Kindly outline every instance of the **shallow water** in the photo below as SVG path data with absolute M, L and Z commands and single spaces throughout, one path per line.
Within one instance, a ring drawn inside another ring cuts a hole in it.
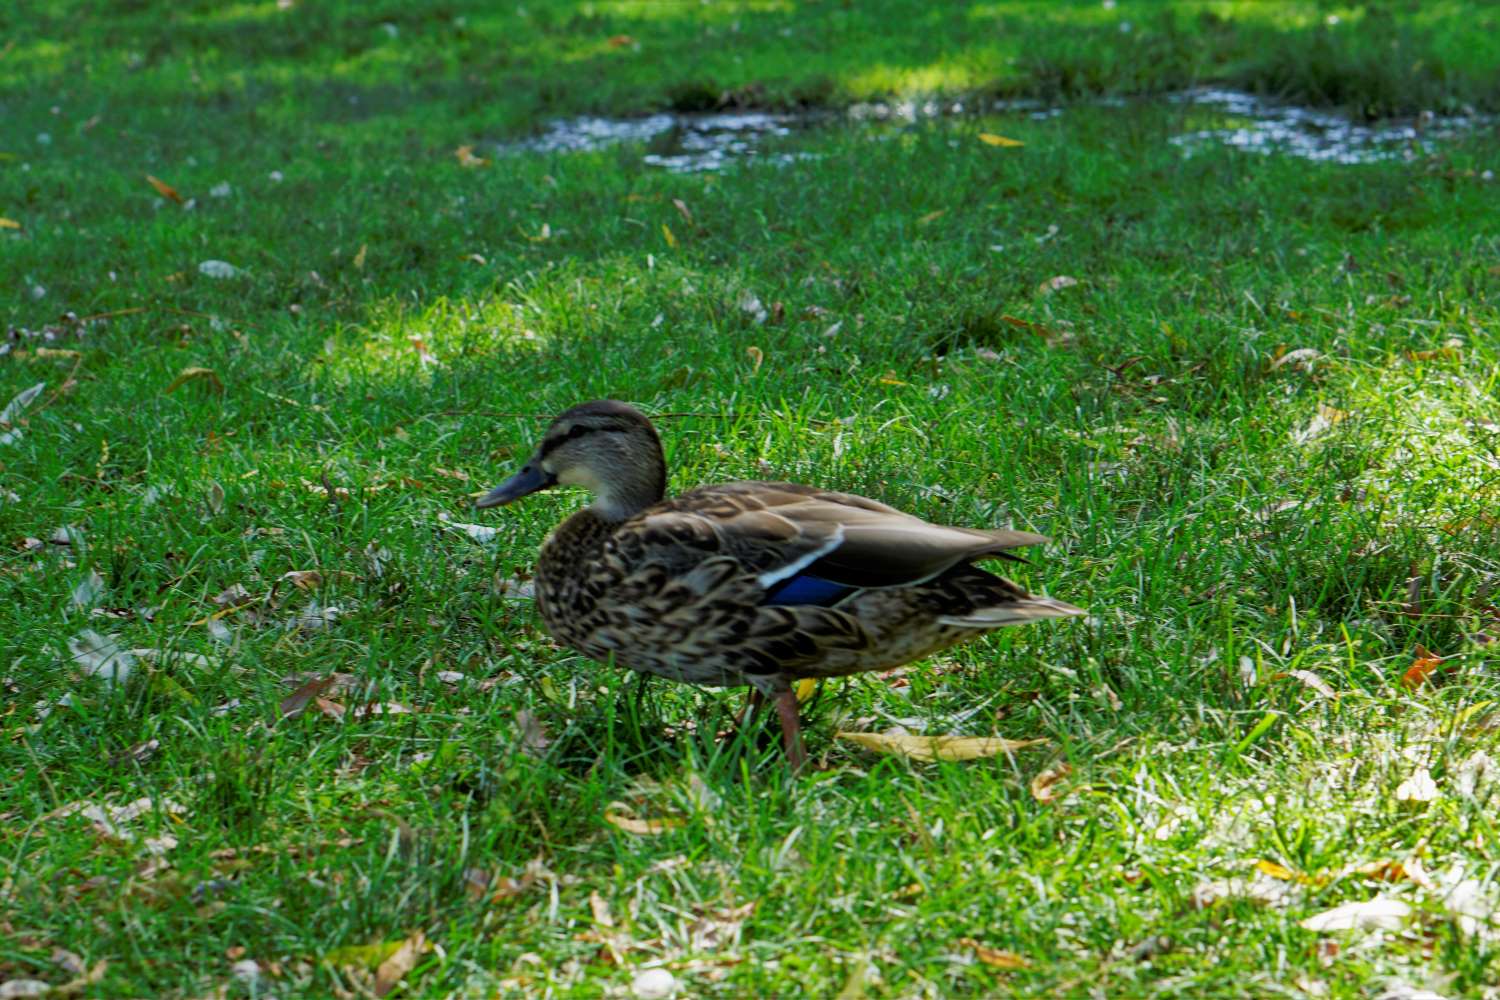
M 1025 99 L 1000 101 L 913 101 L 857 104 L 844 111 L 788 113 L 738 112 L 686 114 L 665 113 L 635 118 L 584 117 L 553 120 L 539 136 L 498 146 L 498 154 L 551 153 L 598 150 L 626 143 L 643 143 L 645 163 L 674 172 L 719 171 L 734 161 L 755 157 L 782 163 L 810 155 L 779 149 L 793 133 L 843 123 L 858 126 L 902 125 L 935 118 L 985 114 L 1018 114 L 1037 121 L 1063 116 L 1071 109 Z M 1276 102 L 1238 91 L 1204 88 L 1173 94 L 1161 99 L 1170 104 L 1187 105 L 1183 131 L 1168 140 L 1188 154 L 1207 147 L 1226 146 L 1252 153 L 1278 153 L 1317 162 L 1356 164 L 1391 159 L 1411 159 L 1431 151 L 1433 142 L 1460 135 L 1494 122 L 1493 116 L 1465 115 L 1360 123 L 1338 113 Z M 1107 98 L 1074 107 L 1127 107 L 1131 102 L 1117 98 Z

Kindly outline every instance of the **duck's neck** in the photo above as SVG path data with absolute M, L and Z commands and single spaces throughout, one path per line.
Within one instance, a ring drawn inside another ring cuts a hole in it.
M 604 522 L 615 524 L 625 521 L 662 500 L 665 494 L 666 479 L 665 464 L 658 453 L 655 463 L 623 467 L 607 479 L 602 478 L 588 485 L 594 494 L 594 501 L 587 509 Z

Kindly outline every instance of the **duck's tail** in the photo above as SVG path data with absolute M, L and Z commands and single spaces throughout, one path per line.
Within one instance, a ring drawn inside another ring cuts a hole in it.
M 989 629 L 1022 624 L 1045 619 L 1085 615 L 1086 610 L 1052 598 L 1030 595 L 1017 600 L 975 609 L 963 615 L 943 616 L 938 619 L 941 624 Z

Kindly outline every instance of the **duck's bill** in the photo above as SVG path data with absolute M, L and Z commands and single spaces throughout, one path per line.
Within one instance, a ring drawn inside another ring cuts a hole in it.
M 505 505 L 525 496 L 547 488 L 556 484 L 556 479 L 535 464 L 530 464 L 476 501 L 476 507 L 482 509 Z

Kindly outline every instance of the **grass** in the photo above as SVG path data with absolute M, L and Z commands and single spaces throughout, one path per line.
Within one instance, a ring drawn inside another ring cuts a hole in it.
M 357 6 L 30 5 L 0 66 L 10 157 L 0 168 L 0 265 L 11 348 L 0 360 L 0 402 L 45 381 L 0 454 L 0 634 L 7 636 L 0 748 L 0 978 L 76 983 L 75 952 L 85 995 L 359 995 L 393 946 L 420 931 L 431 944 L 401 983 L 409 995 L 599 995 L 665 963 L 693 995 L 1369 995 L 1394 983 L 1483 997 L 1497 977 L 1494 663 L 1500 301 L 1494 136 L 1477 135 L 1410 162 L 1343 167 L 1170 146 L 1190 112 L 1173 105 L 933 122 L 878 133 L 836 127 L 787 140 L 804 158 L 691 176 L 650 170 L 635 147 L 462 166 L 453 147 L 532 127 L 543 113 L 658 107 L 696 79 L 721 92 L 759 81 L 764 101 L 851 98 L 945 87 L 1067 92 L 1038 65 L 1014 68 L 948 12 L 926 33 L 872 32 L 890 10 L 825 3 L 793 7 L 531 6 L 531 14 Z M 635 679 L 556 649 L 506 581 L 529 570 L 542 536 L 581 499 L 566 492 L 477 516 L 469 498 L 511 471 L 554 411 L 607 394 L 660 414 L 675 486 L 767 473 L 866 493 L 939 521 L 1034 528 L 1055 539 L 1020 575 L 1033 587 L 1091 608 L 1090 620 L 1006 632 L 896 674 L 826 684 L 805 710 L 814 771 L 788 779 L 771 730 L 721 739 L 737 698 Z M 1412 67 L 1365 61 L 1378 28 L 1419 44 L 1448 101 L 1479 101 L 1495 67 L 1476 28 L 1462 53 L 1437 15 L 1311 6 L 1214 5 L 1227 27 L 1177 14 L 1184 51 L 1223 52 L 1275 30 L 1293 53 L 1352 29 L 1335 65 L 1384 66 L 1385 77 L 1334 76 L 1340 104 L 1384 107 Z M 832 734 L 892 727 L 1050 741 L 991 761 L 925 764 L 874 755 Z M 155 654 L 118 687 L 84 676 L 67 645 L 87 628 Z M 1396 931 L 1310 932 L 1303 918 L 1380 893 L 1413 907 Z M 1121 7 L 965 8 L 1064 45 L 1055 24 L 1135 17 Z M 1085 89 L 1135 89 L 1144 65 L 1078 34 Z M 332 674 L 326 705 L 283 719 L 284 698 Z M 1429 684 L 1403 684 L 1422 647 L 1445 656 Z M 743 45 L 685 55 L 738 20 Z M 632 835 L 607 815 L 682 824 Z M 76 810 L 151 801 L 130 819 Z M 205 259 L 239 268 L 229 280 L 200 273 Z M 1495 13 L 1451 4 L 1471 27 Z M 149 172 L 193 207 L 158 196 Z

